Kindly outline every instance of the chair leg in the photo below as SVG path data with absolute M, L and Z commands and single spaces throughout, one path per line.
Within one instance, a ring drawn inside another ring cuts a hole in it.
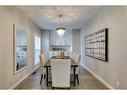
M 46 75 L 45 73 L 44 76 L 44 80 L 46 76 Z
M 41 76 L 40 85 L 42 83 L 43 75 L 42 73 Z
M 54 87 L 51 88 L 54 90 Z
M 79 78 L 78 74 L 76 75 L 77 79 L 77 83 L 79 84 Z
M 70 89 L 70 87 L 67 88 Z

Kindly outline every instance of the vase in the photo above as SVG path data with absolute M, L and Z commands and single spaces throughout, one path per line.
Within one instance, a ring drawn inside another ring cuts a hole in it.
M 61 52 L 61 57 L 64 58 L 64 52 Z

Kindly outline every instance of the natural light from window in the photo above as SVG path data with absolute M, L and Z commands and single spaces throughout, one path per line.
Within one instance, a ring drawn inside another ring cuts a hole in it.
M 36 66 L 40 61 L 39 56 L 40 56 L 41 50 L 41 38 L 37 35 L 36 34 L 34 39 L 35 41 L 35 62 L 34 62 Z

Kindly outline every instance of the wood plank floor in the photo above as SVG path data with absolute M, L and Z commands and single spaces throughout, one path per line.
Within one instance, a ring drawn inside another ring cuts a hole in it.
M 95 77 L 82 67 L 80 65 L 79 78 L 79 84 L 80 85 L 76 84 L 75 88 L 72 83 L 71 85 L 71 89 L 82 89 L 80 90 L 85 89 L 108 89 L 108 88 L 95 78 Z M 23 81 L 20 85 L 15 88 L 16 89 L 46 89 L 44 90 L 48 89 L 52 89 L 51 86 L 51 85 L 50 83 L 48 88 L 46 85 L 46 80 L 43 80 L 42 84 L 40 86 L 40 75 L 41 77 L 39 70 L 37 70 L 35 74 L 32 74 Z

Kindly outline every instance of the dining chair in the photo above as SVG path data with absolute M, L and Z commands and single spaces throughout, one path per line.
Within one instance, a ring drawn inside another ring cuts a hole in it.
M 78 53 L 77 55 L 76 53 L 75 58 L 74 60 L 77 65 L 78 63 L 78 67 L 76 69 L 76 73 L 75 71 L 76 75 L 77 82 L 79 85 L 79 69 L 80 59 L 81 57 Z
M 70 89 L 70 74 L 71 64 L 71 60 L 69 59 L 51 59 L 50 61 L 51 65 L 51 69 L 52 79 L 52 89 L 57 88 L 66 88 Z
M 40 85 L 42 82 L 43 76 L 45 80 L 46 72 L 46 68 L 45 70 L 44 65 L 48 62 L 48 58 L 46 54 L 44 53 L 40 55 L 40 59 L 41 67 L 41 76 Z
M 77 64 L 78 64 L 78 67 L 76 67 L 75 75 L 77 80 L 78 85 L 79 83 L 79 67 L 80 59 L 80 55 L 74 52 L 72 53 L 72 57 L 71 57 L 73 61 Z M 73 69 L 72 67 L 71 72 L 73 75 Z

